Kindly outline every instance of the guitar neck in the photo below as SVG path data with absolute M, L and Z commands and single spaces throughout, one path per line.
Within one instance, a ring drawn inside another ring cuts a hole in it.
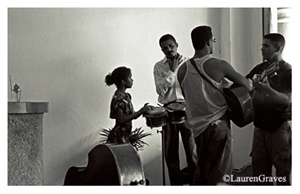
M 277 71 L 279 70 L 279 62 L 273 62 L 272 64 L 267 67 L 267 69 L 266 69 L 262 72 L 260 77 L 259 80 L 259 81 L 263 82 L 267 80 L 266 79 L 269 77 L 272 77 L 276 75 L 277 75 Z

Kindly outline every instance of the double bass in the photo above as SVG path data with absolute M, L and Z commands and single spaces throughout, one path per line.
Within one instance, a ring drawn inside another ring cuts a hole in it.
M 101 144 L 96 146 L 89 152 L 88 157 L 88 163 L 86 167 L 77 167 L 73 166 L 69 168 L 66 174 L 65 178 L 64 185 L 119 185 L 123 186 L 130 185 L 144 185 L 149 184 L 145 178 L 140 158 L 137 152 L 131 144 Z

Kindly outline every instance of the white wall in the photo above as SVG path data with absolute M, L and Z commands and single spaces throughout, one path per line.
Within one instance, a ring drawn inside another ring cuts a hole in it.
M 134 82 L 133 88 L 127 91 L 133 96 L 133 103 L 136 111 L 146 102 L 156 105 L 157 99 L 152 72 L 155 62 L 163 58 L 163 54 L 160 50 L 158 40 L 163 34 L 170 33 L 175 36 L 179 44 L 179 52 L 190 57 L 194 54 L 190 38 L 190 32 L 195 26 L 204 24 L 213 26 L 214 35 L 218 40 L 214 56 L 225 58 L 244 74 L 254 65 L 260 61 L 260 55 L 261 33 L 260 9 L 198 9 L 162 8 L 152 9 L 148 8 L 134 9 L 129 8 L 123 9 L 45 9 L 22 9 L 14 8 L 8 10 L 8 75 L 12 75 L 12 82 L 19 84 L 22 90 L 22 101 L 45 101 L 50 103 L 50 111 L 44 115 L 44 181 L 46 185 L 62 185 L 66 171 L 71 166 L 85 166 L 87 162 L 87 155 L 91 148 L 101 140 L 99 133 L 102 128 L 111 128 L 114 124 L 113 120 L 109 119 L 109 105 L 115 86 L 107 87 L 104 82 L 104 77 L 116 67 L 122 65 L 126 65 L 132 69 Z M 145 119 L 141 117 L 133 122 L 134 127 L 142 126 L 145 131 L 153 134 L 145 140 L 149 145 L 140 153 L 146 176 L 152 185 L 161 185 L 161 136 L 153 129 L 148 128 L 145 124 Z M 242 129 L 235 129 L 235 140 L 234 144 L 235 166 L 239 168 L 250 161 L 248 155 L 252 138 L 252 128 Z M 10 91 L 7 97 L 10 101 Z M 184 157 L 182 166 L 185 167 Z
M 262 57 L 260 52 L 262 41 L 262 32 L 261 9 L 248 9 L 242 8 L 240 9 L 230 9 L 231 26 L 230 29 L 230 39 L 231 51 L 230 53 L 232 65 L 234 66 L 236 70 L 244 75 L 248 73 L 252 69 L 254 65 L 262 62 Z M 251 163 L 251 158 L 249 157 L 251 150 L 253 131 L 253 125 L 252 123 L 242 128 L 242 129 L 238 127 L 233 125 L 233 135 L 234 139 L 233 141 L 234 151 L 233 149 L 234 156 L 234 160 L 235 168 L 242 168 L 246 164 Z

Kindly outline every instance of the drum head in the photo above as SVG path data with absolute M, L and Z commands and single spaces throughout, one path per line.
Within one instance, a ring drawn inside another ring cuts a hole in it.
M 185 105 L 184 105 L 180 103 L 172 103 L 167 106 L 168 111 L 172 112 L 175 111 L 185 111 L 186 108 Z
M 164 107 L 153 107 L 153 109 L 147 111 L 144 115 L 145 116 L 151 116 L 149 117 L 154 116 L 161 116 L 166 114 L 166 111 Z

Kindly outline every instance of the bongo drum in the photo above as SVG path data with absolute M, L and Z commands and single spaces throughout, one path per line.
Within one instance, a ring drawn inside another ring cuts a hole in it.
M 161 127 L 165 125 L 166 123 L 166 117 L 167 113 L 165 108 L 163 107 L 153 107 L 153 109 L 149 110 L 143 115 L 146 119 L 146 122 L 147 126 L 152 127 L 150 128 L 157 127 Z
M 169 120 L 172 124 L 181 124 L 185 122 L 186 114 L 186 108 L 184 104 L 178 103 L 172 103 L 167 106 L 167 109 Z

